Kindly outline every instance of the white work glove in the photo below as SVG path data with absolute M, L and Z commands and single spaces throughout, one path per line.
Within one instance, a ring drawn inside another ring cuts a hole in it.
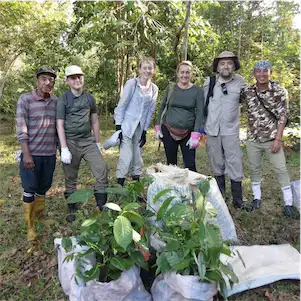
M 62 163 L 66 164 L 70 164 L 72 160 L 72 155 L 68 148 L 69 147 L 63 147 L 65 148 L 61 148 L 61 159 Z
M 194 149 L 198 146 L 200 137 L 201 134 L 198 132 L 191 132 L 191 134 L 190 138 L 186 144 L 186 146 L 189 146 L 189 149 Z
M 163 135 L 161 131 L 161 126 L 160 125 L 156 125 L 155 128 L 156 133 L 156 137 L 159 141 L 160 140 L 163 138 Z

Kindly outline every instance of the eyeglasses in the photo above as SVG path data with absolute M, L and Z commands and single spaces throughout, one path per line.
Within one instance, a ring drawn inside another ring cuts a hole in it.
M 226 95 L 228 94 L 226 84 L 224 83 L 222 83 L 221 86 L 223 94 Z

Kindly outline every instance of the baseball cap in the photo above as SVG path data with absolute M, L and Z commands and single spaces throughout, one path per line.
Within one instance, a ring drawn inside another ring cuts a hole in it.
M 116 131 L 109 139 L 108 139 L 104 142 L 103 147 L 106 150 L 110 148 L 111 147 L 117 146 L 120 145 L 119 132 L 120 134 L 121 130 Z
M 67 77 L 73 75 L 78 75 L 76 74 L 84 75 L 84 74 L 80 67 L 75 65 L 71 65 L 71 66 L 66 67 L 65 72 L 65 76 Z
M 51 68 L 47 67 L 42 67 L 37 70 L 36 71 L 36 77 L 37 77 L 41 74 L 47 74 L 53 77 L 53 78 L 57 78 L 55 77 L 57 76 L 55 71 Z
M 255 62 L 254 69 L 267 69 L 271 70 L 272 69 L 272 65 L 269 61 L 263 60 L 260 61 L 256 63 Z

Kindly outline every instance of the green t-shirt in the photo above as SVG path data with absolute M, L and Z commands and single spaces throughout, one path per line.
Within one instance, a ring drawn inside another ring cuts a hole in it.
M 175 128 L 182 129 L 191 130 L 198 133 L 204 122 L 203 117 L 204 99 L 204 95 L 203 90 L 199 87 L 195 85 L 187 89 L 182 89 L 176 85 L 172 93 L 169 102 L 165 118 L 165 122 Z M 168 87 L 167 87 L 158 113 L 157 120 L 157 124 L 160 124 L 161 116 L 166 105 L 168 92 Z
M 92 102 L 90 102 L 88 98 L 87 93 L 83 92 L 79 97 L 73 95 L 74 104 L 67 114 L 66 107 L 67 102 L 66 93 L 60 96 L 57 103 L 56 112 L 56 118 L 59 119 L 64 120 L 64 126 L 66 138 L 69 139 L 86 138 L 91 136 L 91 114 L 97 113 L 97 107 L 94 99 L 92 96 Z

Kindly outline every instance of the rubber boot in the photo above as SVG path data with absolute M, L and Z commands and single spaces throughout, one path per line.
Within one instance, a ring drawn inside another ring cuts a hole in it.
M 221 175 L 219 176 L 214 176 L 216 180 L 221 193 L 224 199 L 225 199 L 225 175 Z
M 107 201 L 107 193 L 94 193 L 95 198 L 96 200 L 96 204 L 100 211 L 101 209 L 102 211 L 103 206 Z
M 44 217 L 45 200 L 45 196 L 40 195 L 36 195 L 35 198 L 35 203 L 34 208 L 35 214 L 35 218 L 39 220 L 43 219 Z
M 30 241 L 34 241 L 37 237 L 35 230 L 35 225 L 34 206 L 34 202 L 29 203 L 25 202 L 23 202 L 24 216 L 26 224 L 27 232 L 27 240 Z
M 140 176 L 138 175 L 133 175 L 132 178 L 133 181 L 140 181 Z
M 235 181 L 231 180 L 231 189 L 233 201 L 234 206 L 241 209 L 243 201 L 242 200 L 242 182 L 240 181 Z
M 76 219 L 76 215 L 75 214 L 78 208 L 76 203 L 70 203 L 72 204 L 68 204 L 68 212 L 66 220 L 70 223 L 74 221 Z M 66 200 L 67 200 L 71 193 L 66 193 L 65 191 L 64 195 Z
M 125 178 L 117 178 L 117 184 L 121 184 L 119 185 L 124 186 Z

